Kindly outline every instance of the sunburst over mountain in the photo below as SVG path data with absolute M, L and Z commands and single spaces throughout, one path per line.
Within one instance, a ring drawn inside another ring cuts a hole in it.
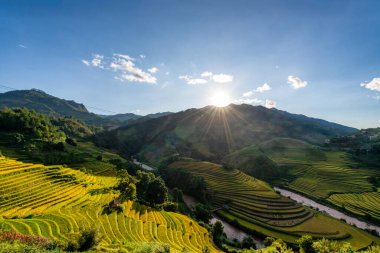
M 69 0 L 1 0 L 0 8 L 0 253 L 122 252 L 127 253 L 380 253 L 380 0 L 321 0 L 317 1 L 281 0 L 139 0 L 135 1 Z

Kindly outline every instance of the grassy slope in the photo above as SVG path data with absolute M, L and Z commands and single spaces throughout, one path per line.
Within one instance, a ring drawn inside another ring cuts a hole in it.
M 192 252 L 201 252 L 202 248 L 206 245 L 216 252 L 210 240 L 207 230 L 200 226 L 193 220 L 181 214 L 153 210 L 137 203 L 129 201 L 122 204 L 123 211 L 120 213 L 102 214 L 104 205 L 110 202 L 116 195 L 111 192 L 107 193 L 89 194 L 94 191 L 112 186 L 116 183 L 115 177 L 86 174 L 80 171 L 60 166 L 44 166 L 40 164 L 23 163 L 10 159 L 0 158 L 0 224 L 2 228 L 14 230 L 23 233 L 49 237 L 57 240 L 66 241 L 79 233 L 80 229 L 88 227 L 97 227 L 102 235 L 100 247 L 109 251 L 127 247 L 132 242 L 140 243 L 149 241 L 170 244 L 173 252 L 181 251 L 184 247 Z
M 229 207 L 218 211 L 218 215 L 238 224 L 245 229 L 253 231 L 259 231 L 265 235 L 281 238 L 289 242 L 294 242 L 301 234 L 309 234 L 315 237 L 324 237 L 329 239 L 333 239 L 349 241 L 356 248 L 361 248 L 370 245 L 374 240 L 378 243 L 378 239 L 365 232 L 348 225 L 340 221 L 331 218 L 299 205 L 294 202 L 275 193 L 270 186 L 262 181 L 251 177 L 237 170 L 227 170 L 218 165 L 211 163 L 189 160 L 185 161 L 179 161 L 169 165 L 173 168 L 183 168 L 188 170 L 196 175 L 204 177 L 210 191 L 214 192 L 213 203 L 214 207 L 221 207 L 227 204 Z
M 244 168 L 245 166 L 249 167 L 249 157 L 259 154 L 265 155 L 277 164 L 284 166 L 284 173 L 281 179 L 273 182 L 275 183 L 318 200 L 327 201 L 339 207 L 344 207 L 346 210 L 362 216 L 369 215 L 380 220 L 380 195 L 374 185 L 369 182 L 368 178 L 371 176 L 380 177 L 380 171 L 372 168 L 362 168 L 361 165 L 353 161 L 346 153 L 339 151 L 324 150 L 297 140 L 289 139 L 276 139 L 257 145 L 253 145 L 232 154 L 225 159 L 227 162 L 235 164 Z

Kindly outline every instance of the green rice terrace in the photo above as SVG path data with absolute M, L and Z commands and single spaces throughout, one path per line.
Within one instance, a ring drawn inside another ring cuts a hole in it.
M 102 176 L 88 174 L 62 166 L 46 166 L 39 164 L 25 163 L 3 157 L 0 157 L 0 228 L 30 235 L 41 236 L 64 242 L 69 240 L 83 229 L 97 227 L 101 236 L 101 242 L 97 249 L 109 252 L 115 251 L 119 252 L 123 249 L 128 252 L 126 246 L 134 243 L 151 242 L 170 245 L 171 252 L 182 252 L 186 250 L 190 252 L 201 252 L 206 246 L 213 252 L 218 252 L 211 241 L 208 231 L 190 218 L 184 215 L 172 212 L 158 211 L 131 201 L 121 203 L 121 212 L 104 213 L 104 206 L 111 202 L 116 196 L 112 193 L 103 190 L 116 184 L 116 177 L 107 176 L 107 171 L 102 171 Z
M 378 179 L 380 175 L 379 171 L 375 168 L 363 165 L 353 160 L 348 153 L 317 147 L 298 140 L 286 138 L 279 138 L 257 145 L 253 145 L 229 155 L 225 160 L 242 168 L 249 168 L 245 171 L 249 172 L 250 158 L 255 155 L 262 155 L 267 157 L 276 164 L 279 168 L 277 172 L 282 174 L 281 177 L 271 180 L 274 184 L 302 194 L 317 200 L 332 204 L 356 215 L 360 215 L 373 221 L 380 222 L 380 195 L 378 191 Z
M 293 243 L 302 235 L 309 235 L 315 238 L 323 238 L 350 242 L 354 248 L 358 249 L 366 247 L 372 244 L 379 244 L 379 239 L 366 232 L 346 224 L 345 223 L 303 206 L 274 192 L 272 188 L 266 183 L 250 176 L 236 169 L 227 169 L 219 165 L 213 163 L 196 161 L 188 159 L 174 162 L 170 166 L 171 169 L 185 169 L 189 171 L 194 175 L 205 178 L 208 190 L 212 196 L 212 204 L 214 209 L 220 217 L 237 225 L 243 229 L 251 232 L 258 231 L 268 236 L 280 238 L 288 242 Z

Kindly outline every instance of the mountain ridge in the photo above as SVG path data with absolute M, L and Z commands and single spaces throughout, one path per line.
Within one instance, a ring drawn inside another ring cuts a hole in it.
M 7 107 L 10 108 L 19 108 L 24 107 L 31 110 L 34 110 L 45 115 L 55 117 L 74 117 L 90 125 L 103 126 L 103 127 L 113 129 L 117 127 L 137 121 L 137 120 L 142 121 L 153 118 L 156 118 L 161 116 L 170 114 L 172 112 L 162 112 L 149 114 L 145 116 L 139 115 L 132 113 L 126 113 L 111 115 L 102 115 L 89 112 L 84 104 L 75 102 L 74 100 L 68 100 L 56 97 L 38 89 L 31 89 L 29 90 L 17 90 L 0 93 L 0 109 Z
M 293 114 L 275 109 L 270 109 L 260 106 L 253 106 L 244 104 L 240 105 L 232 104 L 226 107 L 221 108 L 210 106 L 197 109 L 194 108 L 143 122 L 128 125 L 107 133 L 100 134 L 97 139 L 99 144 L 107 146 L 107 142 L 115 144 L 127 155 L 141 154 L 143 159 L 152 160 L 152 157 L 160 157 L 177 153 L 181 155 L 201 159 L 210 159 L 217 162 L 224 156 L 246 146 L 275 138 L 293 138 L 315 144 L 322 144 L 325 140 L 335 136 L 345 135 L 357 131 L 357 129 L 319 119 L 310 118 L 306 116 Z

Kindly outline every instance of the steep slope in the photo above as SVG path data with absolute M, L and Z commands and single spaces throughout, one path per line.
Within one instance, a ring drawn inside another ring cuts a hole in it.
M 212 160 L 219 160 L 226 155 L 249 145 L 256 144 L 275 138 L 284 137 L 297 139 L 316 144 L 322 143 L 328 138 L 355 132 L 356 129 L 317 119 L 309 118 L 305 116 L 292 114 L 275 109 L 268 109 L 262 106 L 238 105 L 232 104 L 223 108 L 209 106 L 199 109 L 191 109 L 144 122 L 130 125 L 98 136 L 97 141 L 100 145 L 116 148 L 128 155 L 139 154 L 144 155 L 144 159 L 153 161 L 167 155 L 179 153 L 184 156 Z
M 64 117 L 66 116 L 73 117 L 91 125 L 102 126 L 113 129 L 123 125 L 126 125 L 137 122 L 143 122 L 147 120 L 171 114 L 171 112 L 165 112 L 150 114 L 143 116 L 132 113 L 119 114 L 113 115 L 100 115 L 89 112 L 84 105 L 71 100 L 62 99 L 48 94 L 43 91 L 35 89 L 29 90 L 19 90 L 2 93 L 0 93 L 0 109 L 7 107 L 10 108 L 19 108 L 24 107 L 28 109 L 37 111 L 48 116 L 59 117 Z
M 71 116 L 76 118 L 86 123 L 96 125 L 101 125 L 109 123 L 109 121 L 93 113 L 90 113 L 83 104 L 76 103 L 75 101 L 67 100 L 58 98 L 39 90 L 33 89 L 31 90 L 20 90 L 12 91 L 0 94 L 0 108 L 9 107 L 9 108 L 24 107 L 44 114 L 50 116 Z

